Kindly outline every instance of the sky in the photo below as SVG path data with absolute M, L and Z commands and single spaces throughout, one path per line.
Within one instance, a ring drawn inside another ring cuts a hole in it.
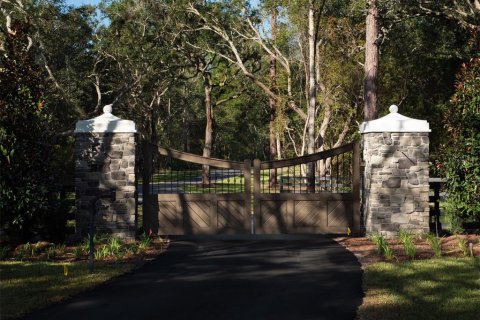
M 99 4 L 102 1 L 100 0 L 66 0 L 66 4 L 68 5 L 79 6 L 86 4 L 90 4 L 95 5 Z M 258 0 L 254 0 L 250 3 L 254 6 L 256 6 L 258 4 Z
M 79 6 L 83 5 L 88 4 L 96 5 L 100 3 L 101 0 L 67 0 L 65 1 L 67 5 Z

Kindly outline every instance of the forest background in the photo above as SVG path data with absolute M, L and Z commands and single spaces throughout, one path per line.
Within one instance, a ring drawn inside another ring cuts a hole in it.
M 446 176 L 449 190 L 449 209 L 454 222 L 480 222 L 480 135 L 480 84 L 479 35 L 480 5 L 478 0 L 336 0 L 192 1 L 117 0 L 101 2 L 97 5 L 71 6 L 60 0 L 1 0 L 0 45 L 0 207 L 2 236 L 27 239 L 33 235 L 61 238 L 64 233 L 57 226 L 64 224 L 64 208 L 52 195 L 64 185 L 73 185 L 73 130 L 76 121 L 100 115 L 105 104 L 113 104 L 114 115 L 135 121 L 139 131 L 139 140 L 206 156 L 241 161 L 248 158 L 281 159 L 329 149 L 359 138 L 358 128 L 361 121 L 374 119 L 387 113 L 389 105 L 396 104 L 403 115 L 429 121 L 432 132 L 430 136 L 431 176 Z

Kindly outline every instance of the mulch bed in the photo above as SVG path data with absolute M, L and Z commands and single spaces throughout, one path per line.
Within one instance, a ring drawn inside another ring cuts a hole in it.
M 144 249 L 140 249 L 135 254 L 131 253 L 126 253 L 121 257 L 109 256 L 101 260 L 104 263 L 126 263 L 133 264 L 138 267 L 151 260 L 166 251 L 170 243 L 169 239 L 165 240 L 153 239 L 149 247 Z M 28 255 L 23 257 L 22 261 L 27 262 L 42 262 L 40 261 L 67 263 L 73 262 L 88 263 L 88 254 L 86 253 L 80 257 L 76 257 L 74 251 L 79 246 L 66 246 L 62 252 L 58 252 L 54 257 L 47 258 L 47 250 L 55 245 L 53 243 L 45 242 L 40 242 L 38 243 L 32 243 L 32 245 L 37 245 L 38 254 L 32 255 Z M 24 245 L 19 245 L 12 253 L 10 257 L 5 260 L 7 261 L 15 261 L 15 253 Z M 96 249 L 102 246 L 97 244 Z
M 386 261 L 382 255 L 378 253 L 377 248 L 372 241 L 365 237 L 339 237 L 334 239 L 354 254 L 362 265 L 363 267 L 369 264 L 382 261 Z M 480 235 L 455 235 L 441 238 L 442 250 L 442 255 L 449 257 L 462 257 L 463 255 L 459 246 L 459 239 L 464 239 L 469 243 L 473 243 L 473 252 L 476 257 L 480 256 L 480 242 L 479 244 Z M 425 239 L 415 239 L 414 241 L 417 251 L 416 259 L 429 259 L 435 256 L 429 244 Z M 403 261 L 408 260 L 407 256 L 405 255 L 402 243 L 396 239 L 386 240 L 394 253 L 396 261 Z

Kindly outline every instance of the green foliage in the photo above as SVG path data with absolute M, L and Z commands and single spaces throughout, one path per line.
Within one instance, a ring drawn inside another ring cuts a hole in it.
M 0 248 L 0 260 L 5 260 L 10 255 L 11 249 L 9 246 L 3 246 L 3 244 Z
M 377 233 L 369 236 L 369 238 L 377 247 L 377 252 L 380 254 L 384 253 L 383 252 L 384 245 L 386 241 L 383 235 L 379 233 Z
M 16 33 L 4 33 L 4 45 L 6 53 L 2 54 L 0 58 L 0 116 L 0 164 L 2 171 L 0 178 L 0 202 L 1 226 L 8 234 L 27 238 L 42 225 L 44 217 L 48 214 L 49 202 L 49 195 L 54 184 L 52 180 L 52 174 L 49 169 L 50 153 L 50 148 L 52 141 L 52 132 L 50 126 L 50 112 L 45 100 L 42 85 L 44 81 L 35 62 L 34 49 L 28 47 L 27 35 L 29 31 L 29 25 L 18 21 L 12 21 L 12 27 Z
M 107 258 L 111 253 L 108 246 L 107 245 L 103 245 L 101 246 L 95 250 L 94 255 L 95 260 L 103 260 Z
M 45 252 L 45 256 L 46 260 L 54 260 L 58 253 L 55 247 L 53 246 L 54 247 L 49 247 Z
M 139 239 L 138 248 L 143 250 L 149 247 L 151 243 L 152 239 L 148 236 L 146 232 L 145 232 L 141 234 Z
M 399 263 L 389 263 L 381 262 L 368 265 L 364 270 L 363 287 L 365 291 L 365 296 L 357 314 L 359 319 L 406 320 L 429 319 L 460 319 L 464 320 L 477 319 L 480 312 L 480 298 L 479 293 L 480 279 L 479 275 L 480 259 L 448 257 L 443 257 L 439 259 L 434 259 L 407 261 Z
M 389 261 L 393 260 L 395 258 L 393 250 L 391 249 L 389 245 L 385 242 L 383 245 L 383 253 L 386 260 Z
M 441 257 L 442 255 L 441 239 L 435 235 L 433 234 L 428 234 L 426 238 L 427 241 L 430 245 L 434 253 L 434 256 L 437 258 Z
M 480 58 L 476 58 L 463 65 L 461 71 L 457 76 L 456 91 L 447 108 L 444 119 L 445 127 L 451 138 L 448 144 L 443 145 L 444 156 L 437 165 L 443 172 L 446 180 L 447 206 L 447 213 L 450 217 L 453 227 L 458 230 L 462 230 L 462 223 L 469 222 L 480 223 L 480 120 Z
M 372 235 L 368 238 L 377 246 L 377 251 L 378 253 L 383 255 L 387 261 L 391 261 L 395 258 L 393 250 L 391 248 L 382 234 L 378 233 Z
M 35 262 L 0 262 L 1 273 L 0 290 L 0 319 L 18 319 L 35 310 L 60 301 L 93 287 L 114 277 L 131 270 L 135 266 L 127 263 L 99 263 L 95 265 L 95 274 L 90 274 L 88 265 L 82 262 L 73 263 Z M 66 265 L 68 268 L 68 276 L 64 276 L 64 269 Z
M 458 240 L 458 247 L 460 250 L 460 251 L 464 257 L 468 257 L 469 256 L 468 243 L 465 239 L 461 238 L 459 239 Z
M 73 253 L 75 257 L 76 260 L 77 258 L 77 260 L 81 258 L 85 253 L 85 251 L 84 251 L 82 246 L 76 246 L 73 251 Z
M 404 251 L 407 257 L 412 260 L 415 258 L 416 254 L 416 248 L 414 242 L 414 237 L 412 233 L 406 230 L 400 230 L 399 235 L 399 239 L 402 243 L 404 248 Z

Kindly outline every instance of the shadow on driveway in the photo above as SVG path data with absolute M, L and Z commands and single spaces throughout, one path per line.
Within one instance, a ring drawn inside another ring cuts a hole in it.
M 202 319 L 353 319 L 362 300 L 362 271 L 355 256 L 329 238 L 317 237 L 309 240 L 244 240 L 226 241 L 210 240 L 174 241 L 166 253 L 131 274 L 120 277 L 93 290 L 76 296 L 61 304 L 44 309 L 30 315 L 26 319 Z

